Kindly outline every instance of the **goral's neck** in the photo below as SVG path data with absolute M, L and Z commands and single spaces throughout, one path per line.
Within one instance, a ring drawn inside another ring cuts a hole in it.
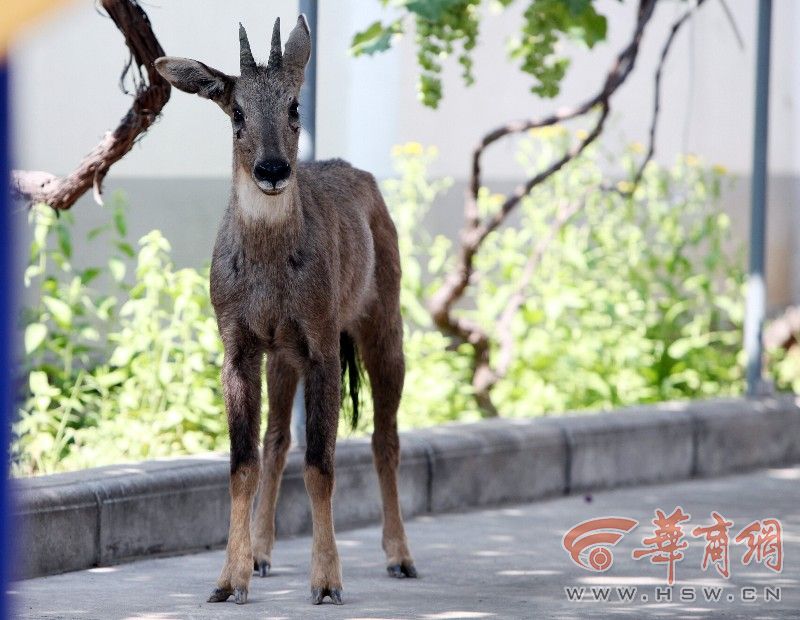
M 250 174 L 240 169 L 235 175 L 233 187 L 233 215 L 242 234 L 242 240 L 249 249 L 248 254 L 289 254 L 293 252 L 299 240 L 303 224 L 303 217 L 300 196 L 296 176 L 293 175 L 286 189 L 278 195 L 266 195 L 255 183 Z

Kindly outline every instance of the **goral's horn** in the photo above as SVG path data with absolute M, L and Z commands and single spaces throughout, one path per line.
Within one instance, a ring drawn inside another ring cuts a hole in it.
M 246 31 L 241 23 L 239 25 L 240 53 L 240 73 L 243 74 L 252 72 L 256 70 L 256 64 L 253 56 L 251 50 Z
M 280 28 L 280 18 L 276 18 L 273 29 L 270 52 L 268 62 L 268 69 L 276 69 L 280 67 L 282 63 L 282 50 Z

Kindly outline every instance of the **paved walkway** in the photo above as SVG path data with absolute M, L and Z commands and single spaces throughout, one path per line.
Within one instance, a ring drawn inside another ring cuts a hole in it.
M 117 618 L 420 618 L 432 619 L 475 618 L 693 617 L 800 618 L 800 466 L 724 478 L 620 490 L 466 513 L 417 518 L 407 525 L 420 579 L 391 580 L 383 570 L 379 528 L 373 527 L 339 533 L 339 544 L 345 580 L 344 606 L 311 606 L 306 576 L 310 541 L 306 538 L 278 541 L 273 557 L 275 564 L 272 576 L 252 579 L 248 605 L 204 603 L 223 560 L 223 551 L 151 560 L 19 582 L 11 595 L 20 618 L 112 619 Z M 694 527 L 710 523 L 710 512 L 716 510 L 733 523 L 731 538 L 753 520 L 777 517 L 783 526 L 783 572 L 778 575 L 762 564 L 741 565 L 746 546 L 738 544 L 730 546 L 730 580 L 723 579 L 713 570 L 701 570 L 704 543 L 687 535 Z M 614 547 L 614 565 L 605 573 L 590 572 L 574 565 L 561 545 L 564 532 L 581 521 L 604 516 L 626 517 L 641 522 Z M 655 600 L 666 595 L 667 564 L 652 564 L 648 558 L 633 560 L 630 553 L 653 533 L 654 510 L 661 508 L 669 515 L 678 504 L 692 519 L 683 525 L 689 544 L 683 560 L 675 565 L 676 579 L 671 601 Z M 569 600 L 566 588 L 571 588 L 573 598 L 582 591 L 583 601 Z M 680 592 L 694 596 L 694 600 L 679 600 Z M 780 595 L 781 601 L 764 599 L 771 594 Z M 635 600 L 620 602 L 620 593 Z M 722 600 L 705 601 L 706 594 Z

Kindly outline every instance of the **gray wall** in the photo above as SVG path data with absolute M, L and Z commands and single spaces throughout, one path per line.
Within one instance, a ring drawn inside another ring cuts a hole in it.
M 124 192 L 129 204 L 129 237 L 132 243 L 154 228 L 162 230 L 172 246 L 174 259 L 178 267 L 199 267 L 209 262 L 217 227 L 228 198 L 229 182 L 228 178 L 131 178 L 111 180 L 106 190 L 109 197 L 116 189 Z M 797 251 L 797 234 L 800 227 L 800 211 L 796 208 L 800 197 L 800 180 L 797 176 L 773 175 L 769 183 L 770 209 L 768 223 L 767 261 L 768 303 L 772 313 L 790 303 L 800 303 L 800 256 Z M 462 205 L 465 181 L 455 183 L 437 202 L 424 223 L 432 233 L 443 233 L 455 239 L 463 220 Z M 735 242 L 746 243 L 749 227 L 749 178 L 732 180 L 720 203 L 731 216 Z M 76 218 L 75 234 L 76 246 L 89 230 L 109 220 L 109 214 L 89 197 L 84 197 L 74 210 Z M 106 260 L 106 244 L 96 242 L 76 251 L 76 265 L 83 266 L 100 263 Z M 22 239 L 29 239 L 24 209 L 16 210 Z M 512 188 L 511 182 L 499 180 L 489 183 L 495 190 L 506 191 Z

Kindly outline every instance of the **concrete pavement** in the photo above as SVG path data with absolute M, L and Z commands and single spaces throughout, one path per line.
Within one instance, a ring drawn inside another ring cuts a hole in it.
M 11 593 L 19 618 L 162 618 L 424 618 L 428 619 L 479 618 L 689 617 L 800 618 L 800 466 L 733 476 L 615 490 L 471 512 L 418 517 L 408 522 L 408 532 L 420 579 L 393 580 L 385 574 L 378 526 L 338 533 L 344 576 L 344 606 L 311 606 L 307 578 L 311 541 L 305 537 L 277 541 L 273 556 L 273 574 L 267 578 L 252 577 L 248 605 L 205 603 L 223 561 L 223 551 L 143 561 L 17 582 Z M 576 565 L 561 545 L 565 532 L 580 522 L 604 516 L 622 517 L 640 522 L 612 548 L 614 563 L 606 573 L 591 572 Z M 688 543 L 683 560 L 675 563 L 676 584 L 672 589 L 666 588 L 667 563 L 651 563 L 648 556 L 635 561 L 630 554 L 653 534 L 655 511 L 661 508 L 668 517 L 678 505 L 691 518 L 681 524 Z M 756 519 L 778 518 L 782 527 L 782 573 L 776 573 L 762 563 L 741 564 L 748 546 L 732 542 L 738 532 Z M 701 567 L 704 551 L 703 539 L 690 536 L 693 528 L 710 524 L 712 510 L 732 521 L 728 580 L 722 578 L 711 566 L 704 572 Z M 190 513 L 185 527 L 193 528 Z

